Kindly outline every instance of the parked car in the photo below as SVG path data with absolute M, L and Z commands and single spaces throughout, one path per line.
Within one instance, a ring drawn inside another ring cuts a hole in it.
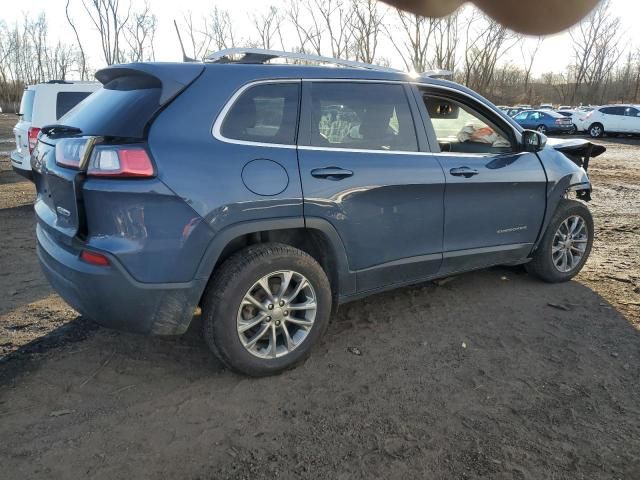
M 575 109 L 571 106 L 567 105 L 561 105 L 557 110 L 558 111 L 562 111 L 573 110 Z
M 513 117 L 516 122 L 524 128 L 530 129 L 534 129 L 544 134 L 551 133 L 573 133 L 574 127 L 571 119 L 564 116 L 551 110 L 532 110 L 519 113 Z
M 581 113 L 575 110 L 570 109 L 566 109 L 562 110 L 558 109 L 556 112 L 561 115 L 571 119 L 573 128 L 571 132 L 569 133 L 576 133 L 578 132 L 577 121 L 577 117 L 582 114 Z
M 538 108 L 540 110 L 553 110 L 553 104 L 549 103 L 541 103 Z
M 98 71 L 96 77 L 105 86 L 64 117 L 64 124 L 43 128 L 32 159 L 37 195 L 35 204 L 38 254 L 44 273 L 57 292 L 81 314 L 106 326 L 154 334 L 180 334 L 186 331 L 195 312 L 201 312 L 204 338 L 213 352 L 229 367 L 249 375 L 269 375 L 302 362 L 322 336 L 337 305 L 381 291 L 498 264 L 524 264 L 530 273 L 548 282 L 566 282 L 580 271 L 589 255 L 593 239 L 593 220 L 584 201 L 590 200 L 591 184 L 585 170 L 588 151 L 599 154 L 605 149 L 583 140 L 553 142 L 538 132 L 527 131 L 478 94 L 456 83 L 349 61 L 258 49 L 231 49 L 211 55 L 205 63 L 140 63 L 114 66 Z M 317 62 L 323 61 L 354 68 L 261 64 L 277 56 Z
M 531 110 L 531 108 L 513 107 L 509 107 L 509 108 L 506 112 L 508 116 L 512 117 L 516 115 L 521 112 Z
M 605 133 L 616 134 L 640 134 L 640 105 L 635 105 L 625 104 L 623 105 L 609 105 L 596 108 L 586 113 L 579 123 L 580 128 L 587 131 L 591 137 L 597 138 L 602 137 Z
M 30 155 L 35 145 L 41 128 L 46 125 L 56 123 L 65 114 L 86 97 L 102 86 L 99 82 L 81 82 L 61 81 L 57 80 L 26 87 L 23 93 L 19 113 L 20 118 L 13 130 L 15 136 L 16 148 L 10 155 L 13 170 L 27 178 L 31 178 Z

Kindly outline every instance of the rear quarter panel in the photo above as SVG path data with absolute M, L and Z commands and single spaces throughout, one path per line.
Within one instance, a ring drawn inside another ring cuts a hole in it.
M 295 148 L 287 149 L 253 146 L 241 146 L 216 140 L 212 133 L 212 127 L 219 113 L 235 91 L 245 84 L 255 79 L 255 70 L 249 66 L 241 69 L 225 69 L 224 75 L 220 75 L 220 68 L 208 67 L 199 78 L 161 113 L 152 125 L 149 134 L 149 146 L 157 166 L 159 179 L 163 182 L 203 218 L 215 234 L 234 224 L 268 218 L 302 217 L 302 192 Z M 275 153 L 288 174 L 289 180 L 285 190 L 278 194 L 268 196 L 255 194 L 245 186 L 242 180 L 242 170 L 249 161 L 264 158 L 271 158 Z

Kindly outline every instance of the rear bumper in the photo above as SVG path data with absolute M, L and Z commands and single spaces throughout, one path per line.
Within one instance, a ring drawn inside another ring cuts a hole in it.
M 133 332 L 166 335 L 182 334 L 187 330 L 205 285 L 205 280 L 198 280 L 186 283 L 160 284 L 141 283 L 132 278 L 114 257 L 107 255 L 112 263 L 106 267 L 90 265 L 79 259 L 79 252 L 59 245 L 45 230 L 42 226 L 37 225 L 37 252 L 43 272 L 54 289 L 64 300 L 81 314 L 106 327 Z
M 33 181 L 33 177 L 29 158 L 26 159 L 15 150 L 10 154 L 12 168 L 15 172 L 28 179 Z

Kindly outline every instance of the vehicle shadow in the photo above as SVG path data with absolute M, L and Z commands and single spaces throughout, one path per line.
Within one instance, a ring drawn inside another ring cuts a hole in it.
M 52 447 L 45 454 L 62 462 L 74 455 L 74 463 L 108 473 L 94 459 L 103 454 L 126 470 L 134 457 L 118 456 L 118 446 L 124 443 L 140 458 L 155 458 L 150 473 L 202 475 L 220 478 L 246 478 L 258 464 L 263 475 L 297 471 L 300 478 L 337 478 L 336 472 L 344 472 L 344 478 L 418 478 L 428 471 L 436 478 L 631 478 L 640 471 L 640 390 L 640 332 L 600 296 L 577 281 L 554 285 L 538 282 L 516 268 L 495 268 L 462 275 L 449 280 L 401 289 L 344 305 L 308 361 L 294 370 L 265 379 L 251 379 L 228 372 L 206 351 L 197 321 L 185 336 L 177 338 L 152 338 L 106 330 L 80 318 L 35 343 L 27 345 L 0 362 L 0 382 L 11 387 L 0 392 L 0 418 L 11 418 L 9 453 L 29 451 L 31 442 L 43 442 Z M 91 440 L 69 454 L 64 448 L 66 439 L 80 428 L 92 431 Z M 71 412 L 58 429 L 27 428 L 48 419 L 51 411 Z M 150 445 L 147 438 L 163 438 L 171 431 L 171 448 L 158 455 L 160 445 Z M 186 461 L 195 458 L 209 459 L 203 463 Z

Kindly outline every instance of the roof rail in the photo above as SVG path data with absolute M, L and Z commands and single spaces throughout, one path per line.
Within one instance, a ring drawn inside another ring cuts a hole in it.
M 432 78 L 452 78 L 453 76 L 453 72 L 449 70 L 439 69 L 433 69 L 435 70 L 430 70 L 420 73 L 420 76 L 424 76 Z
M 387 72 L 402 73 L 401 71 L 393 68 L 375 65 L 362 62 L 326 57 L 318 55 L 254 48 L 228 48 L 208 55 L 204 60 L 205 62 L 218 63 L 262 64 L 270 60 L 277 58 L 281 58 L 316 63 L 323 63 L 355 68 L 361 68 L 369 70 Z M 234 60 L 230 57 L 242 55 L 240 59 Z

